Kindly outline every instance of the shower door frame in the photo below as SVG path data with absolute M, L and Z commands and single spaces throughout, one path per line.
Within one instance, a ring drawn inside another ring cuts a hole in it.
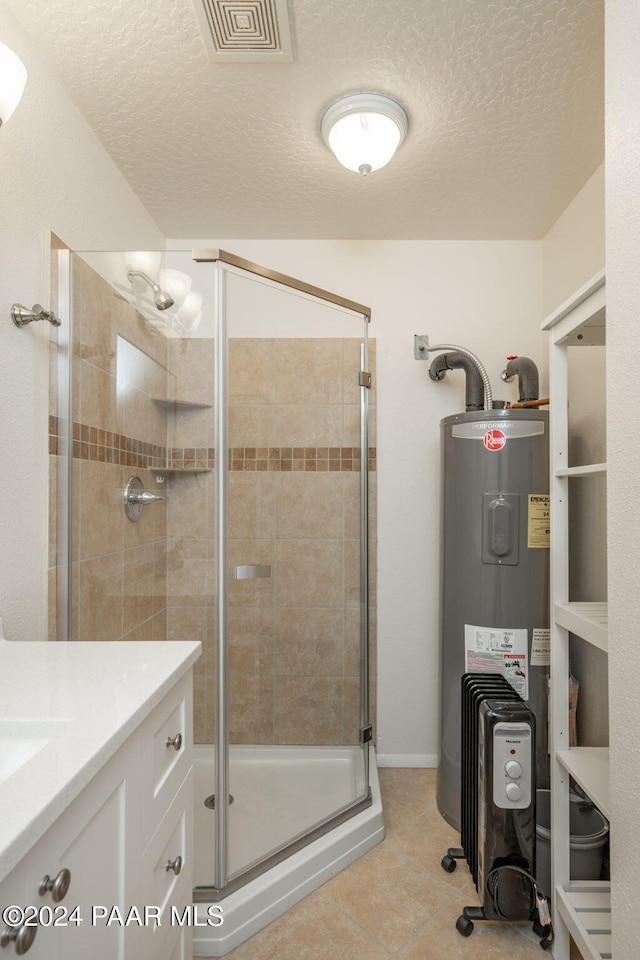
M 362 346 L 359 380 L 360 392 L 360 445 L 361 449 L 360 492 L 360 742 L 363 755 L 365 794 L 337 812 L 228 880 L 229 780 L 229 732 L 227 710 L 227 601 L 227 529 L 228 457 L 227 395 L 228 389 L 228 350 L 225 278 L 227 273 L 259 277 L 270 285 L 282 287 L 360 315 L 367 324 L 371 321 L 371 311 L 368 307 L 220 249 L 193 249 L 191 258 L 196 262 L 215 264 L 215 376 L 217 401 L 215 405 L 216 493 L 216 541 L 217 641 L 216 646 L 217 680 L 214 789 L 216 797 L 225 799 L 215 805 L 215 854 L 214 885 L 194 888 L 193 901 L 202 903 L 218 901 L 371 805 L 372 800 L 369 782 L 369 744 L 373 736 L 369 715 L 369 526 L 368 458 L 369 450 L 368 421 L 368 391 L 371 385 L 368 363 L 367 339 Z

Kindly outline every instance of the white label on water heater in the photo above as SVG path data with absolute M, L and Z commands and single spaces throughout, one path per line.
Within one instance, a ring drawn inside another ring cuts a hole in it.
M 528 629 L 519 629 L 488 627 L 465 624 L 465 664 L 466 672 L 475 672 L 498 673 L 505 677 L 523 699 L 527 700 L 529 695 L 528 646 Z
M 550 629 L 546 628 L 534 628 L 532 636 L 531 659 L 531 666 L 550 666 Z

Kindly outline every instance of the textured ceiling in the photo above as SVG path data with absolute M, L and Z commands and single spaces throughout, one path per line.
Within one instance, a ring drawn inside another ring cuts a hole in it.
M 289 0 L 293 63 L 212 63 L 208 58 L 191 0 L 11 0 L 8 5 L 51 60 L 58 76 L 160 228 L 170 237 L 523 239 L 541 237 L 603 159 L 603 0 Z M 328 102 L 358 90 L 382 92 L 399 100 L 409 114 L 410 134 L 389 166 L 365 178 L 343 169 L 320 141 L 319 122 Z

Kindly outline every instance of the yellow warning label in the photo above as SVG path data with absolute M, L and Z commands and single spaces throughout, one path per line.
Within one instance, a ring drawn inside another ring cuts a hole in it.
M 528 495 L 528 548 L 550 548 L 550 495 Z

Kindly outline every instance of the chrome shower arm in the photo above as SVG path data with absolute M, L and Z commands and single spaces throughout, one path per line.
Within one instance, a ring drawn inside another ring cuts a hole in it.
M 142 271 L 136 270 L 128 270 L 127 275 L 127 279 L 131 282 L 132 278 L 138 277 L 144 280 L 149 286 L 154 294 L 159 292 L 161 288 L 152 278 Z

